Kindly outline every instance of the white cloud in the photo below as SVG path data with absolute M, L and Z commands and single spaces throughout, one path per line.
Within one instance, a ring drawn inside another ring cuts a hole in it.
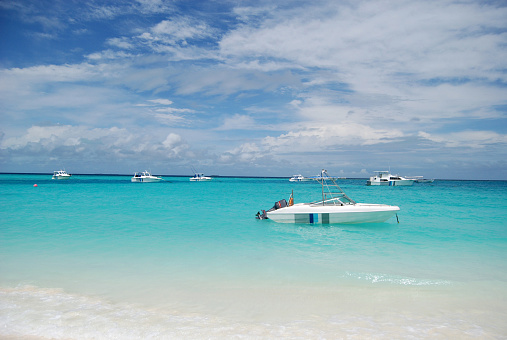
M 392 142 L 404 136 L 401 131 L 394 129 L 385 130 L 377 129 L 364 125 L 345 122 L 341 124 L 314 125 L 313 127 L 307 127 L 281 135 L 277 137 L 267 137 L 262 140 L 263 148 L 272 152 L 281 154 L 285 153 L 289 150 L 300 152 L 319 152 L 328 149 L 339 149 L 344 146 L 359 145 L 367 146 L 368 145 L 386 143 Z
M 480 149 L 484 148 L 490 145 L 502 145 L 507 148 L 507 135 L 489 131 L 466 131 L 454 132 L 446 134 L 432 134 L 420 131 L 418 135 L 423 138 L 440 144 L 446 147 L 453 148 L 461 147 L 465 148 Z
M 153 115 L 156 120 L 161 123 L 165 125 L 173 126 L 176 125 L 181 125 L 187 123 L 187 120 L 183 117 L 179 115 L 165 113 L 165 114 L 158 113 Z
M 151 29 L 152 33 L 156 36 L 167 41 L 182 41 L 186 39 L 199 38 L 209 36 L 210 32 L 210 28 L 203 22 L 199 22 L 195 20 L 183 17 L 176 20 L 166 20 L 162 21 L 156 25 Z
M 99 52 L 93 53 L 86 56 L 86 58 L 90 60 L 91 61 L 98 61 L 120 59 L 130 58 L 134 56 L 134 55 L 121 51 L 104 50 Z
M 223 124 L 216 130 L 251 130 L 259 127 L 258 126 L 252 117 L 244 115 L 236 114 L 232 116 L 225 118 Z
M 483 77 L 485 72 L 495 76 L 506 76 L 501 74 L 502 56 L 487 52 L 502 46 L 507 38 L 505 34 L 489 34 L 497 28 L 505 28 L 506 9 L 474 3 L 385 1 L 380 3 L 363 1 L 350 6 L 343 3 L 330 2 L 321 6 L 305 6 L 285 11 L 281 10 L 274 11 L 257 28 L 245 25 L 227 34 L 220 42 L 221 52 L 226 56 L 236 57 L 273 58 L 291 61 L 300 66 L 339 69 L 346 81 L 356 85 L 363 83 L 362 79 L 354 80 L 359 71 L 379 77 L 363 84 L 379 90 L 376 84 L 398 73 L 410 73 L 423 78 L 432 78 L 436 76 L 455 76 L 475 74 Z
M 252 143 L 245 143 L 240 146 L 233 149 L 227 152 L 226 154 L 222 155 L 222 161 L 229 161 L 233 158 L 241 162 L 251 162 L 264 156 L 260 148 L 256 144 Z
M 28 129 L 25 134 L 19 137 L 7 138 L 0 143 L 2 149 L 12 149 L 14 150 L 21 149 L 32 143 L 39 144 L 49 151 L 62 145 L 67 146 L 75 146 L 81 144 L 84 139 L 89 140 L 95 140 L 107 137 L 112 137 L 117 139 L 121 137 L 125 137 L 126 130 L 116 128 L 106 129 L 91 129 L 84 127 L 75 127 L 67 125 L 61 126 L 33 126 Z
M 181 143 L 181 136 L 178 135 L 173 133 L 170 133 L 162 143 L 166 148 L 171 148 Z
M 182 46 L 187 45 L 188 40 L 197 39 L 202 39 L 211 37 L 215 34 L 215 30 L 204 22 L 190 17 L 174 17 L 169 20 L 164 20 L 153 26 L 149 30 L 149 32 L 143 32 L 137 35 L 137 39 L 141 42 L 147 44 L 156 50 L 163 50 L 165 46 L 169 46 L 178 44 Z
M 155 104 L 166 105 L 170 105 L 174 103 L 170 100 L 166 99 L 155 99 L 153 100 L 149 100 L 147 101 Z
M 195 111 L 196 110 L 188 109 L 183 109 L 168 107 L 166 108 L 159 108 L 155 110 L 156 112 L 163 113 L 194 113 Z
M 24 68 L 13 68 L 0 70 L 0 75 L 2 79 L 3 88 L 10 87 L 12 83 L 16 83 L 16 79 L 21 78 L 25 81 L 31 83 L 38 82 L 66 82 L 90 80 L 100 76 L 100 72 L 98 72 L 97 67 L 86 63 L 72 65 L 68 64 L 62 65 L 43 65 Z
M 107 44 L 118 48 L 125 49 L 132 49 L 134 46 L 124 37 L 120 38 L 111 38 L 106 41 Z
M 70 158 L 78 159 L 85 155 L 95 155 L 100 154 L 109 161 L 116 158 L 130 158 L 134 159 L 150 157 L 161 157 L 161 159 L 168 159 L 180 157 L 189 149 L 189 145 L 177 134 L 171 133 L 163 140 L 159 140 L 157 135 L 150 135 L 141 131 L 133 132 L 115 127 L 109 128 L 90 128 L 82 126 L 61 125 L 63 126 L 32 126 L 22 136 L 3 139 L 0 144 L 0 149 L 13 153 L 13 157 L 20 157 L 26 154 L 41 153 L 50 157 L 63 154 Z

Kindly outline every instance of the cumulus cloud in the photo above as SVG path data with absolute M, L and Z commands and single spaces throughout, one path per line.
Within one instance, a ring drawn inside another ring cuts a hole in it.
M 79 126 L 62 125 L 64 126 L 32 126 L 22 136 L 3 139 L 0 144 L 0 149 L 11 154 L 15 158 L 19 156 L 42 153 L 48 157 L 56 157 L 60 154 L 72 159 L 77 159 L 85 155 L 89 157 L 110 157 L 109 161 L 116 159 L 128 158 L 133 159 L 155 157 L 166 159 L 179 158 L 189 147 L 179 134 L 171 133 L 163 140 L 157 140 L 156 136 L 147 135 L 139 131 L 131 132 L 126 129 L 114 127 L 110 128 L 91 128 Z
M 254 143 L 245 143 L 233 149 L 222 155 L 223 161 L 228 160 L 230 161 L 233 157 L 241 162 L 251 162 L 264 156 L 259 147 Z

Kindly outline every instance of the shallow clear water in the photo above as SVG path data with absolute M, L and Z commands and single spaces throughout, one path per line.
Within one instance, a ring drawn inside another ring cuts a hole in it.
M 317 200 L 320 192 L 319 183 L 291 183 L 287 179 L 217 178 L 210 182 L 190 182 L 188 178 L 168 177 L 162 183 L 130 183 L 130 176 L 74 176 L 70 181 L 54 181 L 47 175 L 0 175 L 0 335 L 57 338 L 206 338 L 243 337 L 334 338 L 338 337 L 497 338 L 507 337 L 507 200 L 507 181 L 438 181 L 406 187 L 367 187 L 364 180 L 340 180 L 340 184 L 347 194 L 359 202 L 400 205 L 399 225 L 394 217 L 382 224 L 344 225 L 278 224 L 268 220 L 255 220 L 255 213 L 294 193 L 296 203 Z

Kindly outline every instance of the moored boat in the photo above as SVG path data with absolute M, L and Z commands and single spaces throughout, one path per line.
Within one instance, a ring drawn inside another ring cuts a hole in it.
M 288 202 L 284 199 L 275 203 L 274 207 L 267 211 L 258 212 L 257 219 L 270 219 L 276 222 L 289 223 L 316 223 L 323 224 L 344 223 L 348 224 L 357 223 L 377 223 L 384 222 L 397 213 L 401 209 L 397 206 L 382 204 L 357 203 L 346 194 L 336 183 L 334 178 L 329 177 L 326 170 L 322 170 L 321 176 L 315 179 L 322 185 L 322 200 L 310 203 L 302 203 L 294 204 L 294 197 L 291 195 Z
M 72 175 L 67 173 L 65 170 L 57 170 L 59 171 L 54 171 L 52 178 L 53 179 L 62 180 L 66 179 L 70 179 Z
M 305 177 L 300 174 L 296 175 L 294 175 L 288 180 L 291 182 L 298 182 L 307 181 L 311 181 L 314 179 Z
M 213 179 L 210 177 L 204 176 L 204 174 L 200 173 L 195 173 L 195 175 L 188 180 L 193 181 L 210 181 Z
M 434 179 L 427 179 L 422 176 L 413 176 L 408 178 L 412 179 L 417 183 L 433 183 L 434 181 Z
M 373 186 L 412 186 L 415 180 L 407 178 L 397 175 L 393 175 L 388 171 L 375 171 L 376 175 L 371 177 L 366 184 Z
M 132 178 L 131 177 L 131 182 L 141 182 L 145 183 L 154 182 L 158 182 L 162 180 L 162 178 L 160 177 L 152 176 L 150 172 L 145 170 L 146 171 L 140 172 L 136 172 Z
M 414 182 L 419 183 L 433 183 L 434 181 L 434 179 L 430 179 L 420 178 L 421 179 L 416 179 L 416 181 Z

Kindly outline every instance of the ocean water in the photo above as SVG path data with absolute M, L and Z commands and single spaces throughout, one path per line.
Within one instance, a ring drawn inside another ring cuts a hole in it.
M 165 177 L 161 183 L 130 183 L 130 176 L 99 176 L 77 175 L 68 181 L 51 180 L 51 175 L 0 175 L 0 338 L 97 339 L 215 339 L 232 338 L 256 339 L 273 338 L 308 339 L 468 338 L 507 339 L 507 181 L 463 181 L 437 180 L 431 184 L 415 184 L 411 187 L 367 187 L 364 179 L 339 180 L 339 185 L 357 202 L 393 204 L 401 207 L 398 217 L 379 224 L 335 225 L 279 224 L 269 220 L 255 220 L 255 214 L 294 192 L 296 203 L 320 199 L 319 183 L 292 183 L 285 179 L 261 178 L 216 178 L 211 182 L 190 182 L 187 177 Z

